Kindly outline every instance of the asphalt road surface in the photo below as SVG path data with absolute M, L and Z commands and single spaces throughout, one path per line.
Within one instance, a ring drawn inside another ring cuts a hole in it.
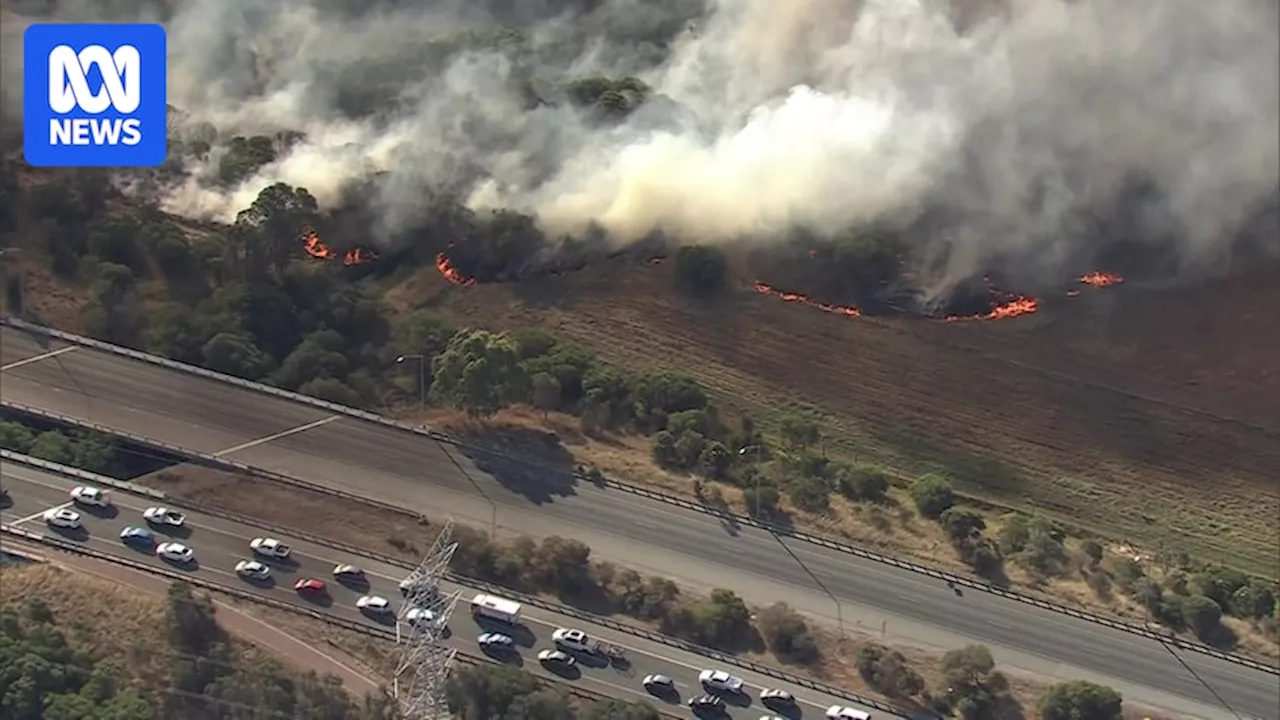
M 111 555 L 186 572 L 203 579 L 366 624 L 395 627 L 394 618 L 381 621 L 364 615 L 354 604 L 362 593 L 386 597 L 397 610 L 402 600 L 397 584 L 406 574 L 402 568 L 361 558 L 345 558 L 333 549 L 283 537 L 276 538 L 294 548 L 289 563 L 255 558 L 248 544 L 251 538 L 268 535 L 262 530 L 197 513 L 188 513 L 185 532 L 152 528 L 159 542 L 173 539 L 193 549 L 196 561 L 187 568 L 156 558 L 152 552 L 125 544 L 118 535 L 126 526 L 148 527 L 142 513 L 157 500 L 109 489 L 113 507 L 104 510 L 71 504 L 69 493 L 78 481 L 18 464 L 4 463 L 0 470 L 11 497 L 10 506 L 0 511 L 3 522 L 29 531 L 53 534 Z M 522 613 L 523 627 L 514 632 L 502 625 L 482 626 L 467 610 L 466 602 L 475 592 L 466 590 L 449 624 L 451 642 L 472 654 L 480 653 L 475 637 L 487 630 L 505 632 L 517 640 L 519 652 L 499 658 L 542 675 L 557 675 L 537 661 L 537 652 L 552 647 L 549 636 L 558 627 L 579 628 L 601 641 L 625 647 L 628 666 L 611 666 L 602 659 L 579 656 L 578 671 L 557 676 L 591 690 L 626 700 L 646 700 L 680 714 L 690 714 L 675 704 L 676 699 L 652 697 L 640 684 L 646 674 L 664 674 L 674 679 L 683 700 L 697 693 L 697 673 L 715 664 L 707 658 L 552 612 L 526 606 Z M 801 701 L 791 714 L 795 718 L 821 718 L 826 708 L 845 701 L 733 667 L 724 668 L 748 682 L 751 697 L 738 698 L 739 706 L 730 706 L 730 718 L 756 718 L 774 713 L 761 706 L 757 696 L 762 688 L 783 688 Z M 81 515 L 85 532 L 66 531 L 48 526 L 40 515 L 51 507 L 69 507 Z M 272 567 L 272 582 L 260 585 L 240 579 L 233 570 L 238 560 L 257 559 Z M 365 570 L 370 588 L 355 591 L 335 581 L 331 573 L 336 565 L 349 562 Z M 309 576 L 326 582 L 328 599 L 304 599 L 293 590 L 293 582 Z M 459 587 L 445 583 L 445 591 Z
M 1054 680 L 1083 678 L 1110 685 L 1134 701 L 1197 718 L 1233 717 L 1238 713 L 1268 720 L 1280 720 L 1280 684 L 1275 676 L 1189 651 L 1173 651 L 1154 641 L 982 592 L 968 591 L 958 598 L 943 582 L 749 527 L 734 527 L 713 516 L 574 481 L 568 473 L 487 466 L 493 473 L 482 471 L 464 455 L 421 436 L 103 352 L 48 343 L 4 327 L 0 332 L 0 397 L 358 493 L 434 516 L 446 513 L 477 527 L 495 526 L 499 534 L 566 535 L 589 544 L 595 555 L 703 590 L 726 586 L 758 605 L 779 601 L 834 625 L 925 648 L 950 649 L 975 642 L 989 646 L 1000 666 Z

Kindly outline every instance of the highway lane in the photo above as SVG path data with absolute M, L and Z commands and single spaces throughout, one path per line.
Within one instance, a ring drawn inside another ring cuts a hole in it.
M 1276 677 L 1190 652 L 1179 652 L 1181 662 L 1156 642 L 983 593 L 969 592 L 959 599 L 943 585 L 928 578 L 797 541 L 782 541 L 758 529 L 725 527 L 716 518 L 612 490 L 577 484 L 554 473 L 526 474 L 517 481 L 499 479 L 476 468 L 467 458 L 424 437 L 346 417 L 334 418 L 321 410 L 84 348 L 7 369 L 0 390 L 2 397 L 214 454 L 236 448 L 228 457 L 433 514 L 447 513 L 484 528 L 496 519 L 499 532 L 573 536 L 589 544 L 597 555 L 699 588 L 730 587 L 756 604 L 782 600 L 808 614 L 923 647 L 948 649 L 974 641 L 989 645 L 1000 664 L 1058 679 L 1082 677 L 1108 683 L 1131 699 L 1200 718 L 1226 714 L 1215 695 L 1223 697 L 1235 710 L 1268 719 L 1277 717 L 1280 697 Z M 0 332 L 4 366 L 60 348 L 40 345 L 7 328 Z
M 233 569 L 238 560 L 253 558 L 248 543 L 252 537 L 265 535 L 264 531 L 193 512 L 188 517 L 189 533 L 176 533 L 174 538 L 195 550 L 196 564 L 189 570 L 198 577 L 371 625 L 391 626 L 365 617 L 354 605 L 360 594 L 332 580 L 332 567 L 347 561 L 364 569 L 371 582 L 368 592 L 387 598 L 398 608 L 401 600 L 397 584 L 405 575 L 404 569 L 359 557 L 347 558 L 330 548 L 283 537 L 277 538 L 293 546 L 296 564 L 271 563 L 275 583 L 263 588 L 239 579 Z M 647 694 L 639 683 L 646 674 L 659 673 L 675 678 L 683 699 L 692 695 L 698 671 L 713 664 L 709 659 L 607 628 L 584 624 L 573 618 L 526 606 L 523 616 L 528 635 L 514 634 L 523 644 L 515 661 L 533 672 L 550 675 L 536 660 L 537 651 L 550 647 L 549 638 L 555 627 L 579 627 L 603 641 L 628 647 L 629 668 L 582 665 L 581 677 L 571 680 L 585 688 L 627 700 L 646 699 L 660 707 L 665 701 Z M 182 569 L 122 543 L 118 535 L 125 526 L 146 526 L 141 513 L 156 500 L 110 490 L 116 513 L 104 513 L 77 506 L 88 532 L 84 536 L 52 530 L 39 515 L 50 507 L 69 506 L 69 491 L 77 481 L 10 462 L 0 467 L 12 498 L 12 506 L 0 512 L 3 522 L 32 531 L 53 533 L 113 555 L 173 569 Z M 754 696 L 764 687 L 784 687 L 801 700 L 800 716 L 817 718 L 838 699 L 752 673 L 733 671 L 752 685 Z M 478 653 L 475 637 L 484 630 L 467 611 L 465 602 L 475 591 L 466 591 L 449 625 L 458 647 Z M 301 599 L 291 587 L 301 577 L 315 577 L 327 582 L 332 602 L 328 606 Z M 755 699 L 750 706 L 732 709 L 732 717 L 757 718 L 768 712 Z M 446 591 L 458 587 L 446 583 Z

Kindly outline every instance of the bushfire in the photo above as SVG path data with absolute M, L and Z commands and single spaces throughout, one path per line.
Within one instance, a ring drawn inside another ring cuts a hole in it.
M 1026 296 L 1020 296 L 1010 300 L 1006 301 L 996 306 L 989 312 L 984 314 L 971 316 L 947 316 L 944 321 L 951 322 L 981 320 L 1005 319 L 1038 312 L 1040 305 L 1040 301 L 1034 298 Z
M 862 313 L 856 307 L 836 305 L 815 300 L 804 295 L 797 293 L 778 290 L 763 282 L 756 282 L 753 287 L 758 294 L 776 297 L 786 302 L 799 303 L 830 313 L 843 315 L 849 317 L 861 317 Z
M 1080 283 L 1097 287 L 1107 287 L 1124 282 L 1124 278 L 1118 274 L 1102 272 L 1092 272 L 1077 278 Z
M 303 249 L 310 257 L 320 260 L 329 260 L 337 258 L 338 254 L 322 242 L 316 230 L 308 229 L 302 235 Z M 344 266 L 350 267 L 364 264 L 377 259 L 376 253 L 365 248 L 357 247 L 342 254 L 341 258 Z
M 441 274 L 451 283 L 460 287 L 470 287 L 476 284 L 476 279 L 462 274 L 451 262 L 444 252 L 439 252 L 436 257 L 436 267 Z

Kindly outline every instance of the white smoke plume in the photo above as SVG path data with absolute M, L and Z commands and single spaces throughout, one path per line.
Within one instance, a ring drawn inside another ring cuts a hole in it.
M 366 4 L 341 0 L 181 0 L 166 12 L 170 41 L 170 103 L 228 136 L 287 129 L 305 132 L 305 140 L 232 193 L 205 181 L 211 169 L 199 168 L 165 200 L 170 211 L 226 221 L 275 180 L 306 187 L 324 203 L 336 203 L 351 184 L 373 180 L 382 226 L 371 231 L 386 237 L 417 223 L 427 194 L 445 186 L 476 208 L 508 208 L 533 214 L 550 233 L 577 232 L 595 222 L 623 241 L 661 230 L 688 241 L 719 242 L 782 236 L 797 224 L 822 233 L 887 218 L 909 223 L 930 211 L 944 218 L 922 249 L 942 265 L 941 278 L 963 276 L 999 254 L 1014 253 L 1049 268 L 1065 260 L 1088 233 L 1081 210 L 1107 206 L 1136 175 L 1150 179 L 1162 194 L 1144 213 L 1142 228 L 1165 237 L 1172 228 L 1185 257 L 1212 260 L 1223 252 L 1229 236 L 1280 183 L 1280 44 L 1274 0 L 705 0 L 488 0 L 405 0 Z M 563 100 L 565 82 L 589 75 L 638 76 L 654 90 L 651 100 L 621 122 L 603 122 Z M 147 16 L 158 11 L 120 1 L 64 10 L 64 17 Z M 494 35 L 505 27 L 520 37 Z

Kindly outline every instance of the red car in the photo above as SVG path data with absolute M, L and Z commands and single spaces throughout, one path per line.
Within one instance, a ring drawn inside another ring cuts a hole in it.
M 327 590 L 325 583 L 320 580 L 312 578 L 302 578 L 297 581 L 294 586 L 295 590 L 300 594 L 311 595 L 322 595 L 326 594 Z

